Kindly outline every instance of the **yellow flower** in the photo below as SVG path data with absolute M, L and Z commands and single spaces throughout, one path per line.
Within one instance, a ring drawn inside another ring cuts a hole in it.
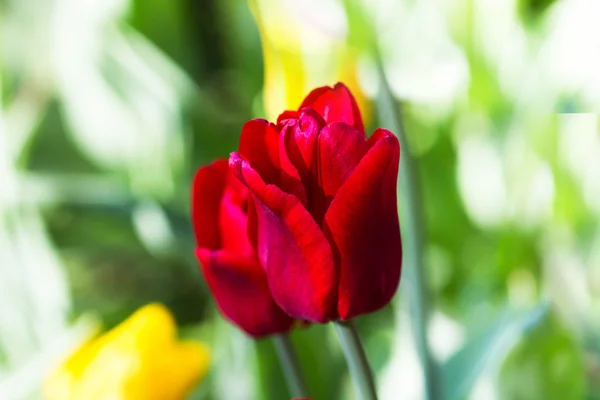
M 209 363 L 209 351 L 205 346 L 197 342 L 177 340 L 175 321 L 167 308 L 158 304 L 150 304 L 140 309 L 121 324 L 105 334 L 91 340 L 76 350 L 55 370 L 48 375 L 43 388 L 44 400 L 182 400 L 206 374 Z
M 301 2 L 294 3 L 295 9 L 288 2 L 277 0 L 249 0 L 250 6 L 258 27 L 263 48 L 264 68 L 264 105 L 268 120 L 275 120 L 282 109 L 293 110 L 298 108 L 305 97 L 313 88 L 326 85 L 332 85 L 339 80 L 348 86 L 355 97 L 363 115 L 363 119 L 366 125 L 370 117 L 369 101 L 359 86 L 357 77 L 358 63 L 358 51 L 348 45 L 343 33 L 343 28 L 317 27 L 310 20 L 310 16 L 299 17 Z

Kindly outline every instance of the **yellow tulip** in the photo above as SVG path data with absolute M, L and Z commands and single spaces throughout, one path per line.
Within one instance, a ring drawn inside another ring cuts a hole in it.
M 206 374 L 209 363 L 209 351 L 205 346 L 197 342 L 177 340 L 175 321 L 167 308 L 158 304 L 150 304 L 138 310 L 120 325 L 105 334 L 91 340 L 77 349 L 56 369 L 51 372 L 44 383 L 43 392 L 45 400 L 182 400 Z
M 250 6 L 258 27 L 263 48 L 264 68 L 264 89 L 263 94 L 265 111 L 269 120 L 275 120 L 281 110 L 296 110 L 307 94 L 316 87 L 333 84 L 339 81 L 343 82 L 352 92 L 363 114 L 363 120 L 367 125 L 370 115 L 370 102 L 359 86 L 357 74 L 359 54 L 357 50 L 348 45 L 346 38 L 340 36 L 339 32 L 335 33 L 327 32 L 310 24 L 309 17 L 299 18 L 297 9 L 293 9 L 289 2 L 277 0 L 249 0 Z M 294 3 L 296 7 L 302 7 L 301 2 Z

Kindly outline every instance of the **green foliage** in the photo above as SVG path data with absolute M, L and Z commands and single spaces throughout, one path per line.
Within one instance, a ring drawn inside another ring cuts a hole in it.
M 508 356 L 501 370 L 499 386 L 501 398 L 506 400 L 537 399 L 559 400 L 566 399 L 584 399 L 586 394 L 584 362 L 581 350 L 575 339 L 560 324 L 554 317 L 549 317 L 540 325 L 527 334 Z M 527 382 L 526 386 L 520 382 Z
M 461 399 L 469 394 L 480 375 L 492 368 L 498 368 L 498 361 L 502 359 L 506 352 L 521 334 L 536 326 L 544 316 L 546 311 L 546 306 L 540 306 L 523 312 L 519 312 L 515 310 L 505 310 L 497 312 L 495 318 L 485 317 L 477 320 L 475 331 L 469 338 L 467 343 L 444 363 L 442 370 L 443 384 L 446 399 Z M 518 386 L 523 386 L 519 381 Z M 534 398 L 544 398 L 542 397 L 530 397 Z
M 545 15 L 548 10 L 556 1 L 554 0 L 519 0 L 518 3 L 518 9 L 519 15 L 525 24 L 531 25 L 535 26 Z

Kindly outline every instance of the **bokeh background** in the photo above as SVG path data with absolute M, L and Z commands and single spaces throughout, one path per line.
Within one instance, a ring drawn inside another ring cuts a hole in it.
M 208 342 L 215 353 L 210 373 L 193 394 L 192 399 L 284 399 L 288 396 L 271 341 L 252 342 L 220 317 L 197 268 L 189 219 L 189 186 L 196 167 L 235 150 L 242 124 L 251 117 L 273 117 L 313 87 L 344 79 L 360 98 L 370 130 L 382 125 L 403 134 L 399 198 L 406 257 L 400 290 L 389 307 L 357 320 L 383 399 L 422 399 L 425 395 L 421 353 L 428 352 L 442 399 L 600 400 L 600 118 L 600 8 L 596 0 L 364 0 L 260 0 L 251 4 L 244 0 L 0 0 L 0 398 L 4 400 L 39 399 L 41 379 L 66 351 L 95 333 L 100 325 L 110 329 L 143 304 L 161 301 L 174 312 L 183 336 Z M 314 399 L 352 399 L 354 395 L 335 333 L 331 326 L 313 326 L 292 334 Z

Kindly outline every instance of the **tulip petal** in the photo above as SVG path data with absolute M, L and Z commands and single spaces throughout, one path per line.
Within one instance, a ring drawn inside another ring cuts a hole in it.
M 378 129 L 369 140 L 371 148 L 338 191 L 325 216 L 324 230 L 331 244 L 340 269 L 340 277 L 338 289 L 338 316 L 343 320 L 362 314 L 375 311 L 388 303 L 396 291 L 400 277 L 402 253 L 397 206 L 396 185 L 399 163 L 399 145 L 396 136 L 383 129 Z
M 239 150 L 239 154 L 254 167 L 267 183 L 279 183 L 279 133 L 274 125 L 263 119 L 255 119 L 247 122 L 243 126 L 240 138 Z
M 231 153 L 230 166 L 234 174 L 247 185 L 252 196 L 257 218 L 258 257 L 267 274 L 267 279 L 274 299 L 281 308 L 293 317 L 323 323 L 335 317 L 336 293 L 338 278 L 338 272 L 334 264 L 331 249 L 322 231 L 297 197 L 287 194 L 274 185 L 267 185 L 253 168 L 236 153 Z
M 284 125 L 286 120 L 298 118 L 300 114 L 300 111 L 294 110 L 286 110 L 278 116 L 277 121 L 277 126 L 280 130 L 283 125 Z
M 287 131 L 285 131 L 280 134 L 280 141 L 279 145 L 280 149 L 280 162 L 281 174 L 279 187 L 286 193 L 294 195 L 300 200 L 302 204 L 306 204 L 308 199 L 305 186 L 303 185 L 300 173 L 288 155 L 285 148 L 286 142 L 286 137 L 289 136 Z
M 316 111 L 308 107 L 302 109 L 297 117 L 282 121 L 283 124 L 280 133 L 285 151 L 280 150 L 280 154 L 285 153 L 296 168 L 305 186 L 308 187 L 307 182 L 312 176 L 312 172 L 316 163 L 317 140 L 321 130 L 325 126 L 325 122 Z
M 211 164 L 201 168 L 196 173 L 192 187 L 191 200 L 192 208 L 191 212 L 197 246 L 211 249 L 216 249 L 221 247 L 221 238 L 219 226 L 219 211 L 221 198 L 225 187 L 226 177 L 229 174 L 227 160 L 218 160 Z
M 239 180 L 228 171 L 226 178 L 226 184 L 222 196 L 219 212 L 219 221 L 221 240 L 221 248 L 226 249 L 238 254 L 247 254 L 252 252 L 252 248 L 246 234 L 247 220 L 246 212 L 248 199 L 248 190 Z
M 281 166 L 290 165 L 286 167 L 297 171 L 300 181 L 298 182 L 301 188 L 294 193 L 289 191 L 282 187 L 287 193 L 295 194 L 301 201 L 307 210 L 312 213 L 314 206 L 322 196 L 316 179 L 318 163 L 318 155 L 317 148 L 318 138 L 322 129 L 326 124 L 319 114 L 307 107 L 296 113 L 299 114 L 291 119 L 278 121 L 281 125 L 280 138 L 280 146 Z
M 252 248 L 256 252 L 258 240 L 257 237 L 257 226 L 258 222 L 257 218 L 256 209 L 253 203 L 252 196 L 248 196 L 248 203 L 247 226 L 246 230 L 247 232 L 247 236 Z
M 248 334 L 254 337 L 258 337 L 286 331 L 292 326 L 293 319 L 283 312 L 274 301 L 270 293 L 265 273 L 254 257 L 241 257 L 223 250 L 213 251 L 206 249 L 196 249 L 196 255 L 201 265 L 203 274 L 219 308 L 225 317 Z
M 280 158 L 280 150 L 281 144 L 278 129 L 274 124 L 262 119 L 255 119 L 247 122 L 243 127 L 240 139 L 239 154 L 246 159 L 268 184 L 275 184 L 282 188 L 286 193 L 292 194 L 306 201 L 306 195 L 300 179 L 298 171 L 284 153 Z
M 321 221 L 332 200 L 336 194 L 338 190 L 354 170 L 369 149 L 369 145 L 363 133 L 342 122 L 335 122 L 322 129 L 318 139 L 318 154 L 319 158 L 318 163 L 317 179 L 321 190 L 321 197 L 315 205 L 313 214 L 317 221 Z
M 327 124 L 338 121 L 346 123 L 364 134 L 364 127 L 360 112 L 355 99 L 351 92 L 343 83 L 339 82 L 333 88 L 326 86 L 315 89 L 307 96 L 300 107 L 300 109 L 304 107 L 311 107 L 321 115 Z

